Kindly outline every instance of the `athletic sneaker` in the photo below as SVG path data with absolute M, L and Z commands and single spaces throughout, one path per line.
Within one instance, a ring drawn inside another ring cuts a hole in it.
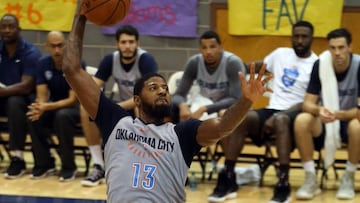
M 25 172 L 26 168 L 25 161 L 18 157 L 14 156 L 11 158 L 11 162 L 9 166 L 4 175 L 6 179 L 15 179 L 21 177 Z
M 65 182 L 74 180 L 76 176 L 77 171 L 76 169 L 68 170 L 70 169 L 65 170 L 63 168 L 60 172 L 60 174 L 59 181 L 61 182 Z
M 321 189 L 319 187 L 317 183 L 317 178 L 316 174 L 309 172 L 306 171 L 305 174 L 305 179 L 303 185 L 297 190 L 296 194 L 296 198 L 299 199 L 309 200 L 311 199 L 316 195 L 320 194 L 321 193 Z
M 345 170 L 341 181 L 341 184 L 337 192 L 336 197 L 336 198 L 341 199 L 352 199 L 355 197 L 354 186 L 354 172 L 352 172 Z
M 272 199 L 268 202 L 271 203 L 290 203 L 291 199 L 291 189 L 290 185 L 288 181 L 280 180 L 276 185 L 274 189 L 274 193 Z
M 233 199 L 237 197 L 237 194 L 238 186 L 236 183 L 236 177 L 234 172 L 227 172 L 223 169 L 219 174 L 217 184 L 212 194 L 208 197 L 208 201 L 211 202 L 222 202 L 226 200 L 227 199 Z
M 92 186 L 97 186 L 102 183 L 104 182 L 105 171 L 104 170 L 100 165 L 96 164 L 95 163 L 91 172 L 85 179 L 81 181 L 81 185 L 85 186 L 94 187 Z
M 30 176 L 31 179 L 40 179 L 44 178 L 48 176 L 54 175 L 56 171 L 55 166 L 56 165 L 51 165 L 51 166 L 44 168 L 35 167 L 33 170 L 31 175 Z

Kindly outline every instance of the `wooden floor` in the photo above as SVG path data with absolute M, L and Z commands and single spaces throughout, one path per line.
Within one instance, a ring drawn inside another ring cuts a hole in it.
M 106 186 L 103 184 L 97 187 L 88 188 L 80 186 L 80 181 L 84 178 L 83 174 L 79 174 L 79 177 L 74 181 L 65 183 L 59 182 L 57 176 L 52 176 L 45 179 L 37 180 L 32 180 L 29 178 L 30 170 L 32 167 L 32 157 L 27 153 L 26 157 L 28 172 L 26 175 L 18 179 L 12 180 L 8 180 L 0 176 L 0 195 L 36 196 L 41 197 L 51 197 L 66 198 L 85 199 L 83 202 L 87 199 L 106 200 Z M 357 172 L 358 177 L 355 184 L 357 195 L 355 199 L 350 201 L 344 201 L 336 200 L 335 196 L 339 181 L 335 180 L 334 174 L 331 170 L 329 173 L 329 179 L 325 184 L 325 188 L 322 193 L 322 194 L 310 201 L 296 201 L 294 197 L 295 190 L 300 186 L 303 180 L 303 170 L 297 169 L 292 169 L 290 176 L 290 181 L 292 185 L 292 202 L 312 202 L 316 203 L 325 202 L 360 202 L 360 174 Z M 243 186 L 239 189 L 237 198 L 233 200 L 229 200 L 225 203 L 245 202 L 250 203 L 257 203 L 268 202 L 272 195 L 273 190 L 272 187 L 276 181 L 275 173 L 272 167 L 266 173 L 264 180 L 264 186 L 260 187 L 255 183 Z M 216 182 L 216 176 L 211 180 L 206 180 L 202 182 L 200 179 L 201 174 L 200 171 L 199 163 L 194 162 L 190 170 L 195 172 L 198 178 L 198 187 L 196 191 L 192 191 L 186 186 L 187 200 L 188 203 L 198 203 L 207 202 L 207 198 L 215 186 Z M 5 170 L 9 163 L 10 162 L 6 159 L 0 163 L 0 169 L 2 173 Z M 80 171 L 82 171 L 83 162 L 80 158 L 77 161 Z M 241 167 L 248 167 L 248 165 L 238 165 Z M 53 201 L 56 202 L 68 202 L 66 201 Z M 338 172 L 341 176 L 342 171 Z

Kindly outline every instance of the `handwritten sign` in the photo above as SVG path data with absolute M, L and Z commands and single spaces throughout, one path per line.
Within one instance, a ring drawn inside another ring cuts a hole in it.
M 114 34 L 117 28 L 125 24 L 130 24 L 136 27 L 142 35 L 162 36 L 179 37 L 197 37 L 197 1 L 191 0 L 150 0 L 152 1 L 144 0 L 132 0 L 128 14 L 124 20 L 117 25 L 110 27 L 103 27 L 101 31 L 105 34 Z
M 228 0 L 229 16 L 229 33 L 236 35 L 291 35 L 292 25 L 300 20 L 306 20 L 310 22 L 314 25 L 315 31 L 314 36 L 323 37 L 331 30 L 339 28 L 341 21 L 341 15 L 343 4 L 343 0 L 261 0 L 249 1 L 241 0 Z
M 18 18 L 22 29 L 29 30 L 52 30 L 69 31 L 71 30 L 72 22 L 77 4 L 77 0 L 0 0 L 0 15 L 2 16 L 7 13 L 15 14 Z

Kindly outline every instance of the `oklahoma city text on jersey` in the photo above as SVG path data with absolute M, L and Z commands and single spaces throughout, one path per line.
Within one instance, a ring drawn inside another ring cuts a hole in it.
M 141 143 L 145 143 L 154 149 L 167 151 L 168 152 L 173 152 L 175 143 L 161 139 L 157 139 L 149 136 L 144 136 L 131 131 L 127 129 L 125 129 L 119 128 L 121 129 L 117 129 L 115 137 L 115 139 L 120 140 L 126 140 L 133 141 Z

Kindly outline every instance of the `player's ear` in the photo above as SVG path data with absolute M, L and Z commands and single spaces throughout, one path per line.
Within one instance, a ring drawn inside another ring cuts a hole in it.
M 136 94 L 133 98 L 135 105 L 135 106 L 139 107 L 141 103 L 140 97 L 137 95 Z

